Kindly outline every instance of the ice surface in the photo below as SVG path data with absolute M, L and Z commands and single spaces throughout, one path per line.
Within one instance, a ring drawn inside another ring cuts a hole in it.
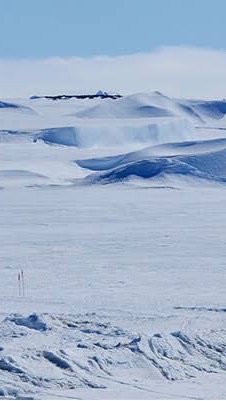
M 226 144 L 225 103 L 221 101 L 184 100 L 172 99 L 158 92 L 147 94 L 138 94 L 118 99 L 34 99 L 3 99 L 0 105 L 13 104 L 17 107 L 0 107 L 0 222 L 0 261 L 1 269 L 0 292 L 1 311 L 0 328 L 0 398 L 20 399 L 61 398 L 117 399 L 124 398 L 158 399 L 225 398 L 226 346 L 225 264 L 226 250 L 225 238 Z M 25 296 L 19 296 L 18 275 L 23 268 Z

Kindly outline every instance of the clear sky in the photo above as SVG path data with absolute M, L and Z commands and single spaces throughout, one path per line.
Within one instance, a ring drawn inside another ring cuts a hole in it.
M 226 49 L 226 0 L 0 0 L 0 36 L 1 40 L 0 53 L 0 58 L 43 58 L 55 56 L 66 57 L 75 56 L 88 57 L 99 54 L 112 56 L 130 54 L 141 52 L 149 52 L 156 48 L 163 46 L 185 46 L 202 47 L 216 49 Z

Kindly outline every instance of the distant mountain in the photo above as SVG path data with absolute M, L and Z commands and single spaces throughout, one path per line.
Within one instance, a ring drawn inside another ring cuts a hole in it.
M 122 97 L 122 95 L 118 94 L 109 94 L 100 90 L 95 94 L 77 94 L 67 95 L 63 94 L 57 95 L 48 95 L 38 96 L 34 95 L 29 98 L 32 100 L 41 99 L 43 98 L 53 100 L 58 100 L 75 98 L 78 99 L 89 99 L 102 98 L 106 99 L 107 98 L 112 99 L 116 99 Z

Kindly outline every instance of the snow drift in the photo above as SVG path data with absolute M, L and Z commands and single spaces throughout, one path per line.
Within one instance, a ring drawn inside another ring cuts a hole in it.
M 107 170 L 125 164 L 156 156 L 177 156 L 201 154 L 209 153 L 218 151 L 226 149 L 226 138 L 220 138 L 222 139 L 217 139 L 201 141 L 187 141 L 183 142 L 167 143 L 159 145 L 146 147 L 140 150 L 113 156 L 104 157 L 98 158 L 88 159 L 74 160 L 80 167 L 95 171 Z
M 63 183 L 68 184 L 77 179 L 84 178 L 90 170 L 97 173 L 86 178 L 86 183 L 100 182 L 105 183 L 129 180 L 133 177 L 156 179 L 171 176 L 200 178 L 213 181 L 224 182 L 224 157 L 225 143 L 224 139 L 209 141 L 205 140 L 205 126 L 208 138 L 216 134 L 211 132 L 218 120 L 221 132 L 218 136 L 224 136 L 225 107 L 226 101 L 209 101 L 174 99 L 166 96 L 159 92 L 153 92 L 146 94 L 135 94 L 114 99 L 59 99 L 56 103 L 45 99 L 39 99 L 36 103 L 31 100 L 26 104 L 22 99 L 15 102 L 1 102 L 4 124 L 7 128 L 7 120 L 16 124 L 20 121 L 26 121 L 23 128 L 14 127 L 0 130 L 0 141 L 6 150 L 11 152 L 13 146 L 21 146 L 21 152 L 26 154 L 25 148 L 31 150 L 32 158 L 27 162 L 22 160 L 19 168 L 14 164 L 12 168 L 7 161 L 3 162 L 0 177 L 6 188 L 8 179 L 10 186 L 17 185 L 47 185 Z M 40 166 L 36 156 L 40 149 L 54 159 L 53 154 L 57 152 L 58 168 L 45 158 L 45 162 Z M 31 104 L 36 114 L 25 119 L 22 114 L 17 117 L 16 110 L 30 109 Z M 91 159 L 77 160 L 79 156 L 85 157 L 95 156 Z M 97 153 L 107 156 L 100 159 L 95 157 Z M 56 146 L 50 148 L 44 144 Z M 49 173 L 45 174 L 45 165 Z M 31 162 L 35 157 L 36 163 Z M 4 110 L 11 111 L 4 114 Z M 61 160 L 59 151 L 63 155 Z M 78 163 L 75 167 L 74 160 Z M 45 182 L 47 176 L 49 180 Z
M 123 181 L 135 177 L 146 179 L 166 177 L 172 175 L 180 177 L 186 176 L 220 182 L 221 183 L 226 183 L 226 140 L 217 140 L 215 141 L 209 141 L 208 145 L 202 142 L 193 142 L 179 145 L 175 144 L 175 149 L 180 149 L 181 154 L 176 154 L 174 149 L 174 155 L 167 155 L 167 145 L 158 147 L 152 147 L 139 151 L 113 157 L 98 159 L 83 160 L 77 161 L 78 165 L 95 171 L 108 170 L 103 173 L 94 173 L 87 177 L 86 181 L 92 183 L 104 183 L 104 184 Z M 157 151 L 165 153 L 165 155 L 156 157 Z M 184 148 L 189 150 L 184 155 L 183 152 Z M 168 146 L 172 153 L 172 144 Z
M 112 123 L 106 124 L 101 123 L 93 125 L 79 125 L 75 127 L 64 127 L 45 129 L 40 131 L 34 135 L 34 141 L 41 140 L 49 144 L 55 144 L 69 146 L 73 146 L 81 148 L 96 147 L 110 147 L 128 145 L 137 145 L 146 144 L 153 145 L 168 142 L 174 142 L 182 140 L 188 140 L 193 138 L 195 134 L 194 130 L 189 122 L 184 119 L 175 118 L 169 119 L 167 118 L 160 122 L 159 121 L 151 122 L 141 122 L 138 124 L 132 124 L 128 121 L 120 125 Z
M 182 160 L 178 158 L 161 158 L 150 160 L 145 160 L 139 161 L 113 169 L 106 173 L 88 176 L 84 181 L 91 183 L 100 183 L 105 184 L 119 182 L 132 178 L 137 177 L 145 179 L 158 178 L 165 178 L 170 175 L 173 175 L 178 177 L 189 176 L 191 177 L 226 183 L 226 174 L 221 172 L 221 168 L 217 169 L 214 161 L 210 167 L 197 158 L 193 157 Z M 223 153 L 223 158 L 226 158 L 226 152 Z
M 126 118 L 155 118 L 179 116 L 190 119 L 197 122 L 201 122 L 203 120 L 195 110 L 187 104 L 171 99 L 159 92 L 155 92 L 148 94 L 135 94 L 123 97 L 114 101 L 108 101 L 104 103 L 100 103 L 94 106 L 77 113 L 76 116 L 82 118 L 90 118 L 94 119 L 101 118 L 106 119 L 117 118 L 121 119 Z

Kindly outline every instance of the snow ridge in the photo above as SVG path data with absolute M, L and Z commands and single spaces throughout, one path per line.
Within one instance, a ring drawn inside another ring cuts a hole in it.
M 216 374 L 226 370 L 226 330 L 211 330 L 204 332 L 176 331 L 169 333 L 156 333 L 149 336 L 133 333 L 100 320 L 96 317 L 88 314 L 75 316 L 71 315 L 51 315 L 47 314 L 39 315 L 33 314 L 29 316 L 8 316 L 0 323 L 0 330 L 2 341 L 0 364 L 1 377 L 0 381 L 1 393 L 4 397 L 10 397 L 14 399 L 27 397 L 34 398 L 43 391 L 47 394 L 59 390 L 69 392 L 73 389 L 103 389 L 115 382 L 119 382 L 122 386 L 141 387 L 148 389 L 148 383 L 140 385 L 136 378 L 136 369 L 138 365 L 147 369 L 161 381 L 161 377 L 171 381 L 188 380 L 204 374 Z M 121 375 L 121 368 L 129 370 L 129 379 L 125 382 Z

